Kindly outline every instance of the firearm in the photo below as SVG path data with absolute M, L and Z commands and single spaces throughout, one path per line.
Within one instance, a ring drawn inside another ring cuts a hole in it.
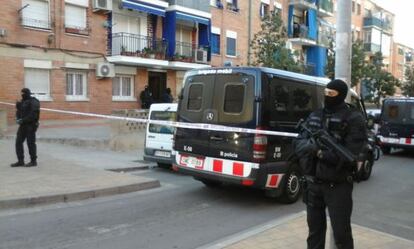
M 298 123 L 297 128 L 300 128 L 306 132 L 310 137 L 310 138 L 314 140 L 316 144 L 319 148 L 326 148 L 326 149 L 334 151 L 336 155 L 340 157 L 341 161 L 344 163 L 354 163 L 356 162 L 356 158 L 348 149 L 337 142 L 335 138 L 330 135 L 327 131 L 323 129 L 313 132 L 307 127 L 303 119 L 301 119 Z M 338 164 L 339 167 L 342 164 Z

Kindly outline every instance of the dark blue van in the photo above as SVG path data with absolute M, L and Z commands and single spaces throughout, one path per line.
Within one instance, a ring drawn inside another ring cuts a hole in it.
M 188 72 L 184 79 L 184 84 L 177 111 L 177 121 L 186 123 L 222 125 L 232 127 L 293 133 L 297 132 L 296 125 L 300 119 L 305 119 L 313 110 L 322 107 L 324 98 L 324 89 L 329 80 L 275 69 L 242 67 L 230 67 L 195 70 Z M 174 148 L 176 152 L 176 159 L 173 168 L 185 174 L 191 175 L 208 186 L 215 186 L 228 183 L 263 189 L 268 196 L 279 197 L 283 201 L 289 203 L 295 202 L 299 197 L 301 190 L 299 182 L 300 176 L 300 170 L 298 166 L 292 159 L 292 136 L 280 136 L 212 130 L 177 128 L 174 138 Z M 358 104 L 359 99 L 354 92 L 354 98 Z

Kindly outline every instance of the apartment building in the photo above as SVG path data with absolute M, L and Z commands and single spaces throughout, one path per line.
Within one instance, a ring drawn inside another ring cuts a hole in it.
M 368 61 L 376 52 L 381 52 L 384 58 L 383 63 L 386 70 L 390 72 L 392 71 L 393 63 L 392 59 L 393 57 L 393 41 L 394 23 L 395 15 L 389 11 L 383 8 L 372 1 L 366 0 L 364 3 L 363 35 L 364 48 L 366 52 L 367 57 Z
M 392 62 L 393 60 L 392 69 L 392 73 L 395 77 L 401 81 L 404 81 L 405 77 L 405 73 L 406 67 L 413 66 L 413 64 L 414 48 L 409 47 L 405 45 L 398 43 L 394 43 L 393 46 L 393 54 L 392 52 L 393 57 Z

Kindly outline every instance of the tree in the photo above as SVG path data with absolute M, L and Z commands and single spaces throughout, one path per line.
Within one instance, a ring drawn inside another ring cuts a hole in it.
M 383 69 L 383 58 L 381 52 L 377 52 L 371 59 L 371 64 L 370 62 L 364 72 L 363 85 L 365 87 L 366 93 L 364 98 L 369 101 L 374 102 L 379 108 L 381 100 L 387 96 L 391 96 L 394 95 L 396 88 L 400 86 L 399 80 L 395 78 L 392 74 Z
M 286 48 L 287 34 L 284 24 L 281 18 L 280 11 L 275 11 L 264 17 L 261 22 L 261 30 L 255 34 L 253 39 L 250 45 L 253 51 L 255 59 L 253 65 L 257 66 L 261 66 L 291 71 L 300 72 L 302 67 L 294 60 L 293 55 L 290 49 Z
M 403 84 L 402 85 L 403 94 L 410 97 L 414 97 L 414 66 L 411 65 L 406 67 L 405 76 L 405 80 Z
M 352 49 L 351 72 L 351 86 L 353 87 L 357 85 L 363 79 L 365 75 L 365 71 L 367 67 L 367 63 L 365 62 L 365 58 L 364 49 L 362 41 L 358 40 L 352 44 Z M 333 79 L 335 76 L 335 58 L 334 43 L 333 38 L 330 43 L 330 48 L 328 48 L 328 56 L 327 60 L 326 73 L 327 77 Z

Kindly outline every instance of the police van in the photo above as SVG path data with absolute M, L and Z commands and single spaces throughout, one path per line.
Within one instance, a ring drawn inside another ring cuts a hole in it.
M 386 98 L 383 103 L 380 119 L 379 118 L 380 126 L 378 136 L 381 148 L 384 154 L 389 154 L 392 148 L 414 149 L 414 98 Z
M 172 147 L 173 134 L 175 129 L 171 126 L 148 123 L 146 129 L 145 143 L 144 156 L 144 160 L 149 161 L 156 162 L 159 167 L 170 167 L 175 157 Z M 151 104 L 149 111 L 149 120 L 174 121 L 176 120 L 177 103 L 161 103 L 159 104 Z
M 322 107 L 324 99 L 324 89 L 329 80 L 275 69 L 242 67 L 231 67 L 190 71 L 186 74 L 177 112 L 177 120 L 181 122 L 224 125 L 225 126 L 293 133 L 297 132 L 297 124 L 300 119 L 305 119 L 313 110 Z M 300 170 L 298 166 L 292 159 L 292 137 L 286 136 L 279 136 L 210 130 L 177 128 L 174 138 L 174 146 L 176 153 L 174 169 L 189 175 L 209 186 L 217 186 L 223 183 L 229 183 L 263 189 L 268 196 L 279 197 L 281 201 L 288 203 L 296 202 L 302 190 L 299 183 L 300 175 Z M 353 99 L 358 99 L 355 94 Z

